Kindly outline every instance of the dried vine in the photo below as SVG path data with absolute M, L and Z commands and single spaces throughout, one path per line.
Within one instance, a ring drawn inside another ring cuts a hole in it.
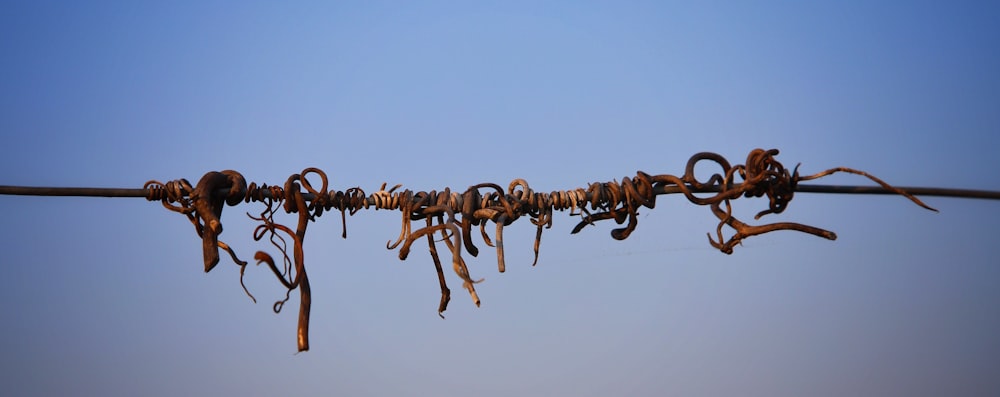
M 693 204 L 707 206 L 719 220 L 714 237 L 708 233 L 709 244 L 727 254 L 748 237 L 779 230 L 794 230 L 833 240 L 837 237 L 832 231 L 789 221 L 750 226 L 733 216 L 731 201 L 742 197 L 768 197 L 768 207 L 755 215 L 754 219 L 783 212 L 794 195 L 798 182 L 820 178 L 840 171 L 863 176 L 927 209 L 936 211 L 912 195 L 862 171 L 840 167 L 801 177 L 796 169 L 790 172 L 774 158 L 779 151 L 756 149 L 749 153 L 746 163 L 733 166 L 722 156 L 704 151 L 689 158 L 683 175 L 650 175 L 641 171 L 620 181 L 590 183 L 587 187 L 546 193 L 534 191 L 524 179 L 515 179 L 505 189 L 491 182 L 474 185 L 459 193 L 446 188 L 442 191 L 399 191 L 400 184 L 386 190 L 386 184 L 369 196 L 358 186 L 344 191 L 329 190 L 327 175 L 321 169 L 309 168 L 290 176 L 282 187 L 248 183 L 237 171 L 209 172 L 193 187 L 184 179 L 167 182 L 149 181 L 144 186 L 149 201 L 160 201 L 167 209 L 187 215 L 202 241 L 205 272 L 212 270 L 219 260 L 218 248 L 226 250 L 241 269 L 241 284 L 246 265 L 227 244 L 217 238 L 222 231 L 221 216 L 224 205 L 234 206 L 242 202 L 262 202 L 266 207 L 259 216 L 247 215 L 260 224 L 252 235 L 257 242 L 265 237 L 281 254 L 281 269 L 270 255 L 259 250 L 254 257 L 258 264 L 265 263 L 287 290 L 285 299 L 274 303 L 274 311 L 279 312 L 293 290 L 299 289 L 298 351 L 308 350 L 308 330 L 311 301 L 310 287 L 304 263 L 303 243 L 308 223 L 330 210 L 340 211 L 346 239 L 346 217 L 365 208 L 401 211 L 401 230 L 396 240 L 387 242 L 387 249 L 399 249 L 399 259 L 405 260 L 416 240 L 425 239 L 438 276 L 441 298 L 437 309 L 440 316 L 447 308 L 451 296 L 435 243 L 443 241 L 451 255 L 453 269 L 477 306 L 481 303 L 474 287 L 483 279 L 473 279 L 462 255 L 463 251 L 474 257 L 480 253 L 472 238 L 472 228 L 477 226 L 486 245 L 495 248 L 499 272 L 505 272 L 503 228 L 526 215 L 536 228 L 533 267 L 537 262 L 543 229 L 552 227 L 554 211 L 567 211 L 581 219 L 571 233 L 602 220 L 613 220 L 624 227 L 612 229 L 611 236 L 618 240 L 626 239 L 636 229 L 640 207 L 654 208 L 658 194 L 670 187 L 678 189 Z M 273 221 L 279 205 L 284 212 L 299 214 L 295 230 Z M 701 162 L 715 163 L 721 169 L 702 181 L 695 177 L 695 166 Z M 322 181 L 318 190 L 309 181 L 310 175 Z M 491 221 L 495 226 L 493 239 L 489 236 L 486 227 Z M 726 239 L 723 232 L 727 226 L 736 232 Z M 287 254 L 287 238 L 292 240 L 292 255 Z M 413 222 L 423 220 L 423 225 L 413 231 Z M 247 295 L 256 300 L 244 286 Z

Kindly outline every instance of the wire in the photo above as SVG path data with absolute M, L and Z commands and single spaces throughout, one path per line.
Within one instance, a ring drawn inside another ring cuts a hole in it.
M 276 302 L 273 310 L 280 311 L 293 289 L 300 289 L 298 351 L 309 350 L 308 331 L 311 294 L 303 257 L 306 226 L 327 211 L 340 210 L 346 239 L 346 215 L 365 209 L 399 210 L 402 216 L 399 238 L 386 244 L 387 249 L 399 249 L 399 259 L 406 259 L 414 242 L 426 238 L 442 294 L 437 311 L 441 316 L 451 299 L 436 245 L 442 241 L 451 255 L 453 269 L 477 306 L 481 303 L 474 286 L 484 279 L 473 279 L 463 257 L 463 251 L 474 257 L 480 252 L 473 241 L 473 227 L 478 227 L 485 244 L 495 249 L 499 272 L 505 272 L 503 228 L 525 215 L 536 228 L 533 266 L 537 263 L 542 230 L 552 226 L 554 211 L 568 211 L 579 220 L 572 234 L 600 221 L 613 220 L 622 227 L 611 230 L 611 238 L 624 241 L 637 227 L 639 208 L 654 208 L 658 195 L 681 194 L 692 204 L 708 207 L 718 221 L 713 233 L 706 233 L 711 246 L 729 255 L 746 238 L 780 230 L 796 231 L 831 240 L 838 238 L 834 232 L 801 223 L 783 222 L 751 225 L 734 217 L 731 201 L 741 198 L 767 198 L 768 206 L 753 218 L 784 212 L 795 193 L 901 195 L 925 209 L 936 211 L 915 196 L 930 196 L 1000 200 L 1000 191 L 921 187 L 894 187 L 867 172 L 838 166 L 812 175 L 800 176 L 797 167 L 791 172 L 774 158 L 779 150 L 753 149 L 743 164 L 732 165 L 718 153 L 700 152 L 689 159 L 683 175 L 651 175 L 639 170 L 635 176 L 613 181 L 590 183 L 586 188 L 536 193 L 524 179 L 514 179 L 506 189 L 490 182 L 469 186 L 464 192 L 399 190 L 401 184 L 386 190 L 386 183 L 370 196 L 357 186 L 343 191 L 329 189 L 326 173 L 311 167 L 289 177 L 282 186 L 248 184 L 239 171 L 209 171 L 194 185 L 183 179 L 166 182 L 147 181 L 141 189 L 74 187 L 37 187 L 0 185 L 0 195 L 83 197 L 138 197 L 160 202 L 167 209 L 185 215 L 202 239 L 205 272 L 212 270 L 219 261 L 219 249 L 226 250 L 239 267 L 244 291 L 255 301 L 242 280 L 247 263 L 239 259 L 231 247 L 220 239 L 223 207 L 258 201 L 267 207 L 257 217 L 247 214 L 259 224 L 253 234 L 254 240 L 267 239 L 280 253 L 281 269 L 272 256 L 260 250 L 254 256 L 258 263 L 266 263 L 288 292 L 284 300 Z M 815 185 L 800 183 L 840 172 L 864 176 L 879 186 Z M 722 171 L 700 181 L 693 170 L 698 162 L 712 163 Z M 294 229 L 274 221 L 278 209 L 299 215 Z M 494 238 L 487 235 L 486 227 L 491 221 L 495 227 Z M 724 236 L 723 230 L 733 230 L 729 238 Z
M 0 185 L 0 195 L 44 196 L 75 197 L 141 198 L 149 196 L 150 189 L 132 188 L 65 187 L 44 187 Z M 928 196 L 977 199 L 1000 200 L 1000 191 L 969 189 L 922 187 L 898 187 L 898 189 L 915 196 Z M 846 185 L 798 184 L 794 191 L 798 193 L 843 194 L 897 195 L 897 192 L 878 186 Z M 661 186 L 654 190 L 656 194 L 661 195 L 683 193 L 678 186 Z M 701 188 L 687 187 L 691 191 L 697 193 L 712 193 L 721 191 L 718 186 L 707 186 Z M 316 195 L 304 192 L 303 197 L 308 201 L 312 201 Z M 273 198 L 269 191 L 263 191 L 263 197 Z M 225 189 L 218 193 L 225 193 Z

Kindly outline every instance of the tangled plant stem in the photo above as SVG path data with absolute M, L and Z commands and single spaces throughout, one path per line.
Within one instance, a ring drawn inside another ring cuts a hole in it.
M 494 183 L 475 184 L 460 193 L 449 190 L 415 192 L 397 185 L 387 190 L 385 185 L 369 196 L 358 186 L 343 191 L 329 190 L 328 177 L 321 169 L 309 168 L 290 176 L 283 186 L 248 184 L 237 171 L 208 172 L 194 188 L 184 179 L 167 182 L 149 181 L 143 186 L 148 200 L 161 202 L 167 209 L 183 214 L 191 221 L 202 240 L 205 272 L 212 270 L 219 260 L 218 248 L 225 249 L 241 269 L 241 279 L 247 263 L 239 260 L 231 248 L 217 238 L 222 231 L 221 217 L 223 206 L 255 201 L 267 205 L 259 217 L 249 216 L 260 223 L 252 236 L 258 241 L 267 236 L 272 245 L 280 251 L 284 266 L 280 270 L 268 253 L 259 250 L 255 255 L 258 264 L 265 263 L 288 291 L 284 300 L 277 302 L 273 308 L 278 313 L 294 289 L 300 290 L 298 351 L 308 350 L 308 329 L 311 298 L 309 282 L 305 269 L 303 243 L 308 223 L 333 210 L 340 211 L 346 239 L 346 217 L 364 209 L 398 210 L 401 214 L 401 229 L 396 240 L 387 242 L 387 249 L 399 249 L 399 259 L 406 260 L 414 242 L 425 237 L 437 273 L 441 292 L 438 312 L 441 316 L 450 301 L 450 293 L 436 246 L 437 241 L 443 241 L 451 255 L 453 269 L 477 307 L 480 301 L 474 285 L 483 281 L 473 279 L 463 257 L 463 251 L 474 257 L 480 253 L 472 238 L 472 227 L 478 227 L 485 244 L 496 249 L 498 271 L 505 272 L 503 229 L 525 215 L 536 228 L 533 265 L 537 263 L 542 231 L 552 226 L 554 212 L 570 210 L 570 215 L 581 217 L 572 234 L 600 221 L 611 220 L 622 227 L 611 230 L 611 237 L 620 240 L 628 238 L 637 226 L 639 208 L 655 208 L 657 195 L 669 192 L 679 192 L 693 204 L 707 206 L 718 219 L 714 239 L 710 232 L 707 239 L 712 246 L 729 255 L 745 238 L 780 230 L 793 230 L 832 240 L 837 238 L 833 232 L 804 224 L 785 222 L 750 225 L 733 216 L 731 201 L 740 198 L 766 197 L 769 205 L 753 218 L 784 212 L 801 182 L 840 172 L 862 175 L 879 184 L 884 190 L 904 196 L 924 208 L 936 211 L 906 191 L 896 188 L 865 172 L 843 167 L 829 169 L 813 175 L 799 176 L 797 168 L 790 173 L 775 157 L 779 150 L 754 149 L 747 157 L 746 163 L 733 166 L 719 154 L 704 152 L 689 158 L 683 175 L 650 175 L 641 171 L 620 181 L 590 183 L 586 188 L 543 193 L 535 192 L 524 179 L 515 179 L 505 189 Z M 298 213 L 296 230 L 273 221 L 279 205 L 287 213 Z M 695 166 L 703 162 L 716 165 L 720 169 L 703 180 L 695 177 Z M 489 237 L 486 227 L 491 221 L 495 226 L 493 239 Z M 319 178 L 321 188 L 315 189 L 309 177 Z M 293 251 L 289 257 L 286 237 L 292 241 Z M 724 237 L 726 228 L 734 230 L 732 236 Z M 423 221 L 423 225 L 413 231 L 415 221 Z

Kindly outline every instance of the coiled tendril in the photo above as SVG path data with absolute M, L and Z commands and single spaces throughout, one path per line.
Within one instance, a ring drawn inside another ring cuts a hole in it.
M 311 299 L 310 287 L 304 263 L 303 241 L 308 223 L 331 210 L 340 210 L 343 227 L 342 237 L 346 238 L 346 217 L 364 209 L 401 211 L 400 236 L 387 242 L 387 249 L 399 249 L 399 259 L 406 260 L 414 242 L 425 237 L 437 273 L 441 292 L 438 314 L 442 315 L 451 299 L 435 242 L 443 241 L 451 254 L 453 271 L 457 274 L 476 305 L 481 303 L 474 287 L 484 279 L 474 280 L 462 256 L 463 251 L 474 257 L 480 253 L 472 238 L 472 227 L 477 226 L 485 244 L 496 249 L 498 271 L 505 272 L 503 229 L 525 215 L 536 228 L 533 266 L 537 264 L 542 231 L 552 226 L 554 211 L 567 211 L 581 219 L 570 233 L 576 233 L 598 221 L 613 220 L 622 227 L 611 230 L 611 236 L 619 241 L 628 238 L 637 226 L 639 208 L 655 208 L 657 196 L 672 190 L 681 193 L 693 204 L 707 206 L 718 219 L 714 238 L 708 233 L 709 244 L 727 254 L 748 237 L 779 230 L 794 230 L 833 240 L 837 238 L 833 232 L 807 225 L 789 222 L 750 225 L 733 217 L 731 201 L 743 197 L 749 198 L 768 197 L 768 207 L 755 215 L 754 219 L 783 212 L 793 197 L 798 182 L 815 179 L 838 172 L 861 175 L 925 208 L 936 211 L 915 197 L 865 172 L 843 167 L 832 168 L 810 176 L 799 176 L 797 166 L 791 174 L 775 157 L 779 150 L 754 149 L 747 157 L 746 163 L 733 166 L 722 156 L 707 152 L 697 153 L 688 160 L 683 176 L 651 175 L 641 171 L 619 181 L 589 183 L 588 187 L 544 193 L 534 191 L 524 179 L 515 179 L 505 189 L 491 182 L 474 185 L 459 193 L 449 189 L 414 192 L 396 185 L 386 191 L 386 183 L 369 196 L 358 186 L 342 191 L 330 190 L 327 175 L 319 168 L 308 168 L 289 177 L 282 187 L 249 183 L 236 171 L 208 172 L 194 188 L 184 179 L 167 182 L 150 181 L 145 184 L 148 201 L 160 201 L 165 208 L 186 215 L 203 241 L 205 272 L 210 271 L 218 261 L 218 248 L 224 248 L 241 268 L 241 282 L 247 263 L 240 260 L 228 245 L 219 240 L 223 203 L 233 206 L 241 202 L 263 202 L 266 206 L 259 216 L 247 215 L 259 223 L 253 234 L 255 242 L 268 236 L 269 243 L 281 253 L 283 268 L 279 269 L 269 254 L 260 250 L 254 256 L 258 264 L 265 262 L 287 291 L 285 299 L 275 303 L 274 311 L 279 312 L 294 289 L 300 290 L 298 351 L 308 350 L 308 328 Z M 278 205 L 287 213 L 298 213 L 296 230 L 275 222 L 274 217 Z M 695 175 L 695 166 L 702 162 L 715 163 L 721 170 L 700 181 Z M 309 176 L 316 176 L 321 182 L 317 190 L 309 180 Z M 495 236 L 491 239 L 485 228 L 492 221 Z M 723 237 L 726 225 L 735 231 L 729 238 Z M 288 256 L 286 237 L 292 241 L 293 253 Z M 413 231 L 412 224 L 422 220 L 424 225 Z M 248 296 L 257 301 L 243 285 Z

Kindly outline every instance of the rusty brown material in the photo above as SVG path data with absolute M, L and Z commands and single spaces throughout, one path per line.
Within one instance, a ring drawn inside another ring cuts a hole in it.
M 143 185 L 149 192 L 148 199 L 153 200 L 158 196 L 164 207 L 173 211 L 185 214 L 194 226 L 198 235 L 202 240 L 204 267 L 205 272 L 211 271 L 219 261 L 218 248 L 224 248 L 238 265 L 245 266 L 245 262 L 239 260 L 233 250 L 225 243 L 217 239 L 222 232 L 221 214 L 225 203 L 233 207 L 243 200 L 247 186 L 245 180 L 241 174 L 231 169 L 219 172 L 210 172 L 205 174 L 193 189 L 189 182 L 183 179 L 166 183 L 152 180 Z M 227 190 L 226 194 L 219 194 L 223 190 Z
M 731 201 L 741 198 L 768 198 L 767 208 L 757 213 L 754 219 L 786 211 L 799 183 L 839 172 L 865 176 L 889 191 L 904 196 L 922 207 L 936 211 L 906 191 L 896 188 L 865 172 L 843 167 L 832 168 L 813 175 L 799 176 L 797 168 L 791 172 L 775 159 L 778 150 L 755 149 L 748 154 L 745 164 L 732 165 L 719 154 L 705 152 L 696 154 L 688 160 L 683 175 L 651 175 L 641 171 L 619 181 L 590 183 L 587 187 L 546 193 L 535 192 L 524 179 L 514 179 L 505 190 L 499 185 L 491 183 L 474 184 L 461 193 L 449 190 L 413 192 L 398 185 L 386 190 L 386 184 L 369 196 L 357 186 L 344 191 L 329 190 L 327 175 L 315 167 L 290 176 L 282 187 L 247 183 L 236 171 L 208 172 L 194 188 L 184 179 L 164 183 L 152 181 L 146 183 L 147 199 L 161 202 L 165 208 L 186 215 L 202 239 L 206 273 L 219 261 L 218 248 L 226 249 L 241 270 L 241 284 L 246 265 L 218 236 L 222 232 L 221 215 L 224 204 L 234 205 L 240 202 L 262 202 L 267 206 L 258 216 L 249 216 L 260 223 L 252 235 L 255 241 L 266 238 L 281 254 L 282 269 L 264 250 L 254 254 L 258 264 L 265 263 L 287 290 L 285 299 L 275 303 L 274 311 L 278 313 L 296 288 L 300 293 L 298 351 L 307 351 L 311 292 L 305 266 L 303 243 L 308 223 L 331 210 L 340 211 L 346 239 L 346 217 L 364 209 L 398 210 L 401 214 L 400 233 L 396 239 L 387 241 L 387 249 L 399 249 L 399 259 L 406 260 L 415 241 L 426 238 L 441 290 L 438 312 L 443 317 L 451 297 L 436 245 L 437 241 L 443 241 L 451 254 L 452 268 L 476 305 L 481 303 L 474 286 L 484 280 L 472 278 L 462 253 L 477 257 L 480 251 L 472 239 L 472 227 L 477 226 L 485 244 L 495 249 L 499 273 L 506 270 L 502 229 L 526 215 L 536 228 L 533 266 L 537 264 L 542 231 L 552 226 L 554 211 L 566 211 L 581 218 L 571 233 L 576 233 L 601 221 L 612 220 L 623 227 L 611 229 L 612 239 L 625 240 L 637 229 L 640 208 L 655 208 L 657 196 L 669 190 L 679 192 L 693 204 L 707 207 L 718 219 L 714 237 L 708 232 L 709 244 L 728 255 L 747 238 L 780 230 L 796 231 L 834 240 L 835 233 L 817 227 L 791 222 L 750 225 L 734 217 Z M 277 208 L 298 215 L 296 230 L 273 221 Z M 702 180 L 695 176 L 696 165 L 703 162 L 717 166 L 719 171 Z M 310 175 L 322 181 L 318 190 L 309 180 Z M 494 238 L 489 237 L 486 228 L 491 221 L 494 227 Z M 289 256 L 286 238 L 292 240 L 293 252 Z M 423 221 L 423 226 L 413 230 L 415 221 Z M 728 228 L 734 232 L 725 238 Z
M 230 170 L 219 172 L 209 172 L 204 175 L 190 194 L 190 198 L 194 212 L 198 220 L 195 227 L 201 229 L 200 233 L 203 240 L 203 251 L 205 272 L 212 270 L 219 261 L 218 249 L 220 245 L 217 236 L 223 232 L 221 217 L 224 204 L 235 205 L 242 201 L 242 194 L 247 184 L 240 173 Z M 229 193 L 224 196 L 216 192 L 223 189 L 228 189 Z M 226 246 L 223 242 L 221 246 Z

